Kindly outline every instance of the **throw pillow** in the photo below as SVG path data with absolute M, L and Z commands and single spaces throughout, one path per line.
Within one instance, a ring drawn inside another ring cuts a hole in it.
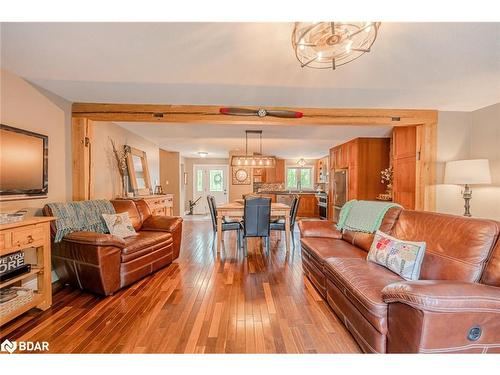
M 424 258 L 426 246 L 426 242 L 413 242 L 400 240 L 390 236 L 381 231 L 377 231 L 368 254 L 367 259 L 384 267 L 399 275 L 406 280 L 419 280 L 421 265 Z
M 115 214 L 101 214 L 109 230 L 110 234 L 114 235 L 121 238 L 125 238 L 130 236 L 137 235 L 137 234 L 130 220 L 129 216 L 127 212 Z

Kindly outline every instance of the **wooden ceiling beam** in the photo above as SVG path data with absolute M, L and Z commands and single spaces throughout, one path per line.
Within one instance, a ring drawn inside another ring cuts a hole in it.
M 387 109 L 331 108 L 303 108 L 281 107 L 265 107 L 266 110 L 287 110 L 303 112 L 303 118 L 287 118 L 225 115 L 219 113 L 219 109 L 226 106 L 204 105 L 167 105 L 145 104 L 118 104 L 96 103 L 74 103 L 72 109 L 73 118 L 85 118 L 95 121 L 126 122 L 192 123 L 239 125 L 348 125 L 354 126 L 373 125 L 407 126 L 412 125 L 417 125 L 437 121 L 437 111 L 431 110 Z M 259 109 L 259 107 L 251 106 L 235 106 L 239 108 Z

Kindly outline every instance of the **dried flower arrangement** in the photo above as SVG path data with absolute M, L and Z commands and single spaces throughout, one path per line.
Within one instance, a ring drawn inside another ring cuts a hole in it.
M 123 194 L 125 196 L 127 192 L 128 188 L 128 183 L 127 162 L 127 158 L 130 153 L 130 147 L 124 145 L 122 149 L 118 149 L 113 139 L 110 139 L 111 145 L 112 145 L 113 153 L 115 157 L 118 169 L 122 180 Z
M 386 184 L 386 194 L 390 196 L 392 196 L 392 192 L 393 174 L 393 170 L 392 166 L 389 167 L 381 171 L 381 182 L 382 184 Z

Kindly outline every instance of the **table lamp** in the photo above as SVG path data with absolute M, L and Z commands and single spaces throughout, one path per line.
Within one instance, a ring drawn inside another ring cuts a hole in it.
M 465 211 L 464 216 L 470 217 L 470 201 L 472 197 L 472 191 L 469 185 L 480 184 L 491 184 L 491 178 L 489 165 L 489 161 L 486 159 L 475 159 L 473 160 L 464 160 L 450 161 L 446 163 L 444 183 L 446 184 L 465 185 L 464 189 L 462 193 L 465 203 Z

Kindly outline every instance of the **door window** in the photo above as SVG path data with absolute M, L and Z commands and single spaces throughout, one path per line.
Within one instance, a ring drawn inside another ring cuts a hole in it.
M 197 188 L 197 192 L 202 192 L 203 190 L 203 170 L 199 169 L 198 171 L 197 169 L 197 177 L 196 182 Z
M 224 190 L 223 185 L 223 171 L 221 170 L 210 170 L 210 182 L 209 180 L 210 187 L 210 191 L 213 192 L 221 192 Z

